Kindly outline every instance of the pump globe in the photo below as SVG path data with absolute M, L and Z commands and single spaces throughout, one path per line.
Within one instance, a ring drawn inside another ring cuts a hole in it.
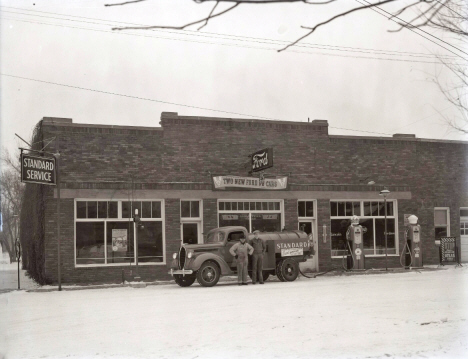
M 351 224 L 354 225 L 358 225 L 359 223 L 359 217 L 355 215 L 354 214 L 351 218 Z
M 409 224 L 416 225 L 418 221 L 418 217 L 414 215 L 412 215 L 408 217 L 408 220 Z

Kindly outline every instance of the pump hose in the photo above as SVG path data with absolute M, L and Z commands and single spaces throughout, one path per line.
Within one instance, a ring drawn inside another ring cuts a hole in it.
M 349 243 L 349 241 L 347 241 L 348 248 L 349 250 L 349 254 L 351 255 L 352 263 L 351 269 L 354 269 L 355 262 L 353 254 L 351 247 Z M 347 271 L 347 266 L 345 267 L 344 261 L 348 254 L 346 252 L 343 256 L 342 261 L 342 265 L 343 269 Z
M 410 249 L 407 242 L 406 242 L 405 246 L 400 257 L 400 263 L 402 267 L 406 267 L 406 264 L 403 264 L 403 259 L 407 253 L 406 254 L 406 249 L 408 249 L 411 261 L 410 259 L 410 262 L 409 267 L 411 267 L 413 261 L 413 257 Z

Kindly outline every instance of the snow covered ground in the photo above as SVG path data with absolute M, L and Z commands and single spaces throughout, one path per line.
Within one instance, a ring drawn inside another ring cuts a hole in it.
M 391 273 L 345 276 L 322 276 L 315 279 L 301 278 L 295 282 L 285 283 L 270 280 L 264 285 L 239 286 L 231 282 L 222 283 L 212 288 L 203 288 L 197 285 L 187 288 L 181 288 L 174 284 L 148 286 L 144 288 L 120 288 L 41 292 L 11 291 L 0 296 L 0 358 L 271 358 L 468 358 L 468 267 L 460 268 L 449 267 L 443 270 L 402 273 Z

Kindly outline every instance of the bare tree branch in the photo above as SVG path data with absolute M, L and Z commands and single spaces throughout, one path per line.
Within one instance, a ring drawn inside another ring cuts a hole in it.
M 241 4 L 237 3 L 231 7 L 216 14 L 212 15 L 211 14 L 207 17 L 197 21 L 192 22 L 182 26 L 159 26 L 137 27 L 122 27 L 112 28 L 112 30 L 117 30 L 144 29 L 148 30 L 149 29 L 157 29 L 155 28 L 164 29 L 173 29 L 182 30 L 189 26 L 197 24 L 208 20 L 222 15 L 232 10 Z
M 302 26 L 302 28 L 307 29 L 311 30 L 310 31 L 301 37 L 285 47 L 277 51 L 280 52 L 285 51 L 285 50 L 301 41 L 305 38 L 309 36 L 319 27 L 329 23 L 336 19 L 357 11 L 373 7 L 396 1 L 397 0 L 385 0 L 378 3 L 373 4 L 369 5 L 366 5 L 349 10 L 336 15 L 323 22 L 320 23 L 311 28 Z
M 216 1 L 216 2 L 207 19 L 206 20 L 205 24 L 199 27 L 197 30 L 199 30 L 206 26 L 208 23 L 208 22 L 217 6 L 218 6 L 219 2 L 220 1 Z

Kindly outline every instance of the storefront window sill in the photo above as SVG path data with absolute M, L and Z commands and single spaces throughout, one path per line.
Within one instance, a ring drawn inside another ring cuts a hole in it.
M 130 263 L 132 264 L 126 263 L 116 263 L 112 264 L 93 264 L 79 265 L 75 265 L 75 268 L 83 268 L 110 267 L 124 267 L 128 268 L 132 267 L 133 268 L 135 267 L 135 263 Z M 139 263 L 138 266 L 155 266 L 166 265 L 166 262 L 157 262 L 153 263 Z

